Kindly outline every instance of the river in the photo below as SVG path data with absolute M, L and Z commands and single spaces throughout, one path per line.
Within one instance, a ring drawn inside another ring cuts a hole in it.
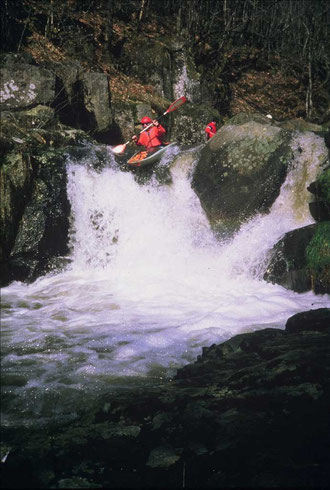
M 196 195 L 190 185 L 189 173 L 174 165 L 172 171 L 173 184 L 160 184 L 154 177 L 145 185 L 138 184 L 133 172 L 122 172 L 109 152 L 109 163 L 102 171 L 96 170 L 86 162 L 68 161 L 68 193 L 72 208 L 69 265 L 64 271 L 51 273 L 28 285 L 16 281 L 2 290 L 1 356 L 2 360 L 2 425 L 9 427 L 47 423 L 50 419 L 60 421 L 74 418 L 79 407 L 103 393 L 118 389 L 129 389 L 139 383 L 161 383 L 173 376 L 178 368 L 195 360 L 205 346 L 222 342 L 237 334 L 270 327 L 284 328 L 287 318 L 298 312 L 330 305 L 329 296 L 311 293 L 298 294 L 262 280 L 269 251 L 285 232 L 314 222 L 308 210 L 308 201 L 313 197 L 306 190 L 307 185 L 314 180 L 319 170 L 320 153 L 326 151 L 322 139 L 310 133 L 296 139 L 294 163 L 269 214 L 252 218 L 230 241 L 220 242 L 214 236 Z M 174 148 L 161 165 L 180 153 Z

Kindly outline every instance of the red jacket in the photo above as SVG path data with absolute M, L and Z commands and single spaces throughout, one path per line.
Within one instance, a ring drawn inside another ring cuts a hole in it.
M 165 128 L 160 124 L 156 127 L 157 126 L 152 126 L 151 128 L 146 131 L 142 132 L 136 142 L 137 145 L 140 145 L 145 146 L 147 151 L 149 151 L 153 148 L 158 146 L 162 144 L 162 140 L 166 132 Z
M 206 135 L 207 133 L 207 139 L 209 139 L 213 137 L 216 133 L 216 126 L 214 122 L 211 122 L 206 126 L 205 131 Z

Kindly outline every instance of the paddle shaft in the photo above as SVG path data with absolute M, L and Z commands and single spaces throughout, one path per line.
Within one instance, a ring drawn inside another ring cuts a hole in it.
M 140 134 L 146 131 L 151 127 L 153 126 L 153 122 L 151 123 L 138 133 Z M 167 114 L 168 114 L 168 110 L 164 112 L 157 120 L 161 119 L 163 117 Z M 129 140 L 129 141 L 124 144 L 126 145 L 132 140 Z
M 163 117 L 167 114 L 175 110 L 187 101 L 185 96 L 182 96 L 171 104 L 169 107 L 158 119 L 160 119 Z M 151 127 L 153 126 L 153 123 L 150 123 L 149 125 L 139 132 L 139 134 L 140 134 L 146 131 Z M 119 146 L 124 147 L 132 141 L 133 140 L 128 140 L 127 142 L 121 145 L 117 145 Z

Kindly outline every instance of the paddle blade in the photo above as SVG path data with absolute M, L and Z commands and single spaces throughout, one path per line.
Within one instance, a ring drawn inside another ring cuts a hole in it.
M 166 114 L 171 112 L 175 110 L 186 102 L 186 98 L 187 97 L 183 96 L 182 97 L 173 102 L 169 107 L 165 113 Z
M 124 153 L 124 152 L 126 149 L 126 144 L 122 144 L 111 148 L 111 151 L 116 154 L 120 154 Z

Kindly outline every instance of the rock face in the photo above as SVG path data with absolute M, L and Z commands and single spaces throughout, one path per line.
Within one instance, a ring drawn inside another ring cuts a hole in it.
M 136 77 L 144 83 L 152 85 L 159 96 L 170 99 L 172 95 L 172 87 L 171 78 L 172 74 L 171 61 L 171 53 L 167 40 L 164 42 L 157 41 L 146 44 L 144 39 L 140 37 L 132 43 L 124 44 L 121 54 L 120 64 L 123 70 L 132 76 Z M 134 51 L 134 56 L 131 55 Z
M 125 390 L 121 393 L 113 393 L 94 401 L 94 410 L 89 406 L 75 421 L 60 428 L 44 430 L 40 435 L 40 428 L 25 430 L 16 441 L 9 428 L 4 430 L 5 441 L 12 448 L 2 469 L 3 482 L 7 488 L 20 488 L 23 481 L 25 486 L 40 488 L 98 488 L 194 488 L 249 488 L 296 487 L 326 488 L 330 478 L 328 455 L 330 439 L 329 405 L 330 401 L 330 310 L 324 308 L 297 314 L 289 319 L 284 331 L 272 328 L 235 336 L 223 344 L 206 347 L 197 361 L 179 370 L 174 380 L 160 387 L 140 390 Z
M 318 331 L 322 333 L 325 329 L 329 328 L 330 318 L 330 309 L 326 308 L 320 308 L 322 309 L 308 311 L 299 313 L 289 318 L 286 323 L 286 332 L 290 334 L 293 333 L 299 333 L 300 331 L 307 332 L 312 331 L 316 332 Z
M 93 72 L 83 73 L 77 73 L 78 77 L 71 89 L 75 95 L 74 99 L 71 96 L 71 105 L 68 97 L 68 108 L 66 106 L 64 118 L 69 116 L 71 119 L 67 121 L 74 127 L 85 130 L 90 131 L 96 135 L 99 133 L 105 133 L 110 130 L 114 122 L 112 113 L 110 99 L 109 82 L 106 74 Z
M 315 293 L 320 294 L 330 293 L 330 223 L 326 222 L 297 229 L 285 234 L 283 238 L 273 247 L 271 259 L 264 277 L 267 281 L 279 284 L 286 288 L 301 293 L 312 289 Z
M 26 62 L 25 58 L 19 55 L 13 55 L 3 55 L 1 61 L 1 78 L 0 101 L 2 110 L 14 110 L 28 108 L 40 104 L 45 105 L 49 104 L 53 101 L 55 94 L 55 76 L 53 72 L 47 69 Z
M 1 227 L 1 261 L 7 258 L 11 250 L 17 233 L 18 225 L 22 215 L 30 193 L 30 188 L 32 179 L 33 169 L 30 155 L 18 152 L 10 151 L 5 155 L 3 163 L 0 170 L 1 200 L 0 229 Z
M 220 121 L 220 113 L 215 109 L 213 109 L 206 105 L 196 104 L 188 102 L 188 103 L 184 105 L 176 112 L 170 115 L 171 126 L 171 133 L 173 140 L 185 145 L 195 145 L 198 143 L 205 143 L 205 134 L 204 129 L 207 123 L 212 120 Z
M 66 194 L 66 181 L 65 156 L 51 151 L 48 155 L 44 154 L 38 157 L 34 155 L 34 177 L 25 200 L 25 207 L 22 206 L 21 213 L 22 213 L 17 230 L 12 225 L 10 221 L 5 228 L 11 232 L 16 231 L 15 240 L 7 261 L 2 280 L 6 282 L 12 280 L 31 281 L 46 272 L 50 271 L 53 266 L 60 267 L 59 257 L 65 256 L 68 252 L 68 236 L 70 207 Z M 9 217 L 13 216 L 9 209 Z
M 311 214 L 316 221 L 330 221 L 330 168 L 326 168 L 322 173 L 316 181 L 311 183 L 308 189 L 315 197 L 315 200 L 309 203 L 309 207 Z
M 9 54 L 1 56 L 1 74 L 0 105 L 5 117 L 9 117 L 9 111 L 14 112 L 21 120 L 23 115 L 29 116 L 25 111 L 37 106 L 44 107 L 49 110 L 52 106 L 54 114 L 48 115 L 52 120 L 56 115 L 63 124 L 67 124 L 74 128 L 92 132 L 95 136 L 109 132 L 114 125 L 114 120 L 111 107 L 109 83 L 108 77 L 104 73 L 96 72 L 85 72 L 78 63 L 68 66 L 63 64 L 48 68 L 41 67 L 32 63 L 27 56 Z M 27 122 L 32 123 L 32 119 L 27 117 Z
M 286 174 L 288 162 L 292 159 L 292 152 L 289 145 L 291 135 L 277 127 L 252 121 L 241 124 L 223 126 L 207 144 L 202 152 L 194 173 L 192 185 L 199 197 L 202 205 L 212 224 L 219 230 L 237 230 L 242 222 L 252 217 L 255 213 L 268 211 L 278 195 Z

